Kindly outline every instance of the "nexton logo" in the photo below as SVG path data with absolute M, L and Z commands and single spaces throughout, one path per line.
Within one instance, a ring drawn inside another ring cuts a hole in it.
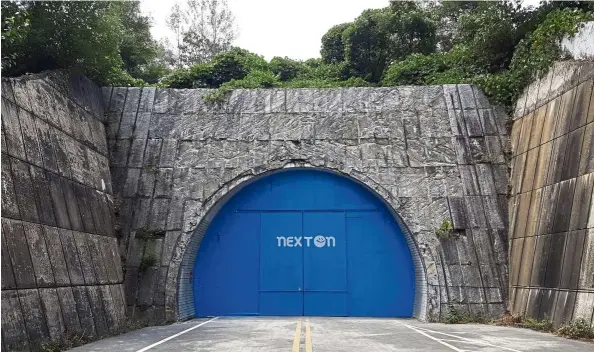
M 310 247 L 313 241 L 313 246 L 320 248 L 325 247 L 335 247 L 335 238 L 332 236 L 326 236 L 319 235 L 314 237 L 308 237 L 282 236 L 276 237 L 278 247 Z

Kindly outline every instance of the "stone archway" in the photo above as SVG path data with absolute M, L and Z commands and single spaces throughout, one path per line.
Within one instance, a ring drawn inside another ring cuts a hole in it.
M 345 176 L 363 186 L 384 203 L 391 213 L 403 233 L 412 256 L 415 275 L 415 291 L 413 315 L 416 319 L 427 320 L 427 280 L 426 270 L 427 264 L 434 269 L 436 265 L 431 256 L 421 255 L 419 246 L 408 226 L 397 210 L 400 205 L 395 197 L 380 184 L 362 173 L 325 167 L 319 167 L 303 162 L 287 162 L 280 167 L 274 168 L 268 168 L 262 167 L 249 170 L 221 187 L 205 202 L 197 216 L 196 229 L 188 236 L 181 236 L 174 252 L 181 254 L 181 260 L 179 266 L 179 271 L 176 286 L 168 285 L 167 290 L 175 289 L 177 298 L 175 307 L 178 319 L 183 320 L 194 316 L 194 293 L 192 287 L 192 277 L 198 249 L 211 222 L 225 203 L 246 186 L 266 176 L 292 168 L 313 168 Z

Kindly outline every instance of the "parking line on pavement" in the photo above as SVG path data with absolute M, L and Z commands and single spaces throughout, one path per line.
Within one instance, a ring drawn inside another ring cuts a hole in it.
M 475 339 L 472 339 L 456 335 L 450 334 L 443 332 L 436 331 L 421 327 L 416 327 L 426 332 L 431 332 L 431 333 L 444 335 L 450 337 L 456 338 L 460 340 L 466 341 L 466 342 L 475 344 L 498 348 L 513 352 L 523 352 L 518 350 L 506 347 L 496 345 L 483 341 Z
M 148 350 L 161 344 L 179 336 L 209 323 L 217 319 L 219 317 L 215 317 L 207 321 L 201 323 L 185 330 L 152 344 L 137 351 L 135 352 L 143 352 Z
M 305 352 L 311 352 L 313 351 L 312 344 L 311 329 L 309 319 L 306 323 L 305 328 L 306 326 L 306 333 L 305 348 Z
M 300 320 L 298 321 L 297 322 L 297 326 L 295 330 L 292 348 L 292 352 L 299 352 L 300 347 L 300 343 L 301 337 L 300 339 L 301 331 L 301 320 Z
M 465 350 L 459 349 L 454 346 L 449 344 L 422 331 L 410 325 L 399 322 L 396 322 L 422 335 L 439 343 L 457 352 L 465 352 Z

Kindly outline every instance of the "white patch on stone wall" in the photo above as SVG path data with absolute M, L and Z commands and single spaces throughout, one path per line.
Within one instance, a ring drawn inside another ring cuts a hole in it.
M 574 59 L 594 59 L 594 21 L 586 23 L 578 32 L 574 37 L 568 37 L 564 38 L 561 42 L 561 47 L 566 50 L 572 55 Z

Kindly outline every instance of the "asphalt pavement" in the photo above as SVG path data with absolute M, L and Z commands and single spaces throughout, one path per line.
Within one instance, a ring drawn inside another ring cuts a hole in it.
M 76 348 L 71 351 L 103 352 L 211 351 L 236 352 L 240 351 L 283 352 L 330 352 L 363 351 L 367 352 L 386 351 L 411 352 L 525 352 L 529 351 L 540 352 L 594 352 L 594 343 L 570 340 L 550 334 L 541 333 L 525 329 L 474 324 L 454 325 L 421 322 L 410 319 L 296 317 L 250 317 L 240 318 L 218 317 L 211 319 L 198 319 L 166 326 L 150 327 L 98 341 Z

